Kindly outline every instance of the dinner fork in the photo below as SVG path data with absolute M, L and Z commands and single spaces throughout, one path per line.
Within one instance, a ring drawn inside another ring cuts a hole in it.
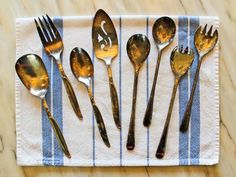
M 194 44 L 196 48 L 199 55 L 199 58 L 197 68 L 195 73 L 194 80 L 191 91 L 190 97 L 187 104 L 185 112 L 183 118 L 180 128 L 181 131 L 183 132 L 187 131 L 189 124 L 190 117 L 193 100 L 194 95 L 197 84 L 198 81 L 200 68 L 204 57 L 207 54 L 211 51 L 212 51 L 217 42 L 218 38 L 218 31 L 216 30 L 212 33 L 213 26 L 211 26 L 208 32 L 206 32 L 207 28 L 207 25 L 205 25 L 203 31 L 201 25 L 196 31 L 194 37 Z
M 58 31 L 50 17 L 47 14 L 46 17 L 42 15 L 42 21 L 39 17 L 38 19 L 38 23 L 36 19 L 34 19 L 37 30 L 42 43 L 47 54 L 55 60 L 59 70 L 69 99 L 75 113 L 79 119 L 83 118 L 78 104 L 77 99 L 72 86 L 67 76 L 64 71 L 61 61 L 61 56 L 64 48 L 62 39 Z

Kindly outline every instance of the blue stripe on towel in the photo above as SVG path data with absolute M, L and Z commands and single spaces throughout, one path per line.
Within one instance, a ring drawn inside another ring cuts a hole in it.
M 45 165 L 52 165 L 52 131 L 50 123 L 46 112 L 43 106 L 42 107 L 42 154 L 43 152 L 42 163 Z M 45 53 L 44 48 L 42 48 L 42 58 L 47 70 L 49 76 L 50 82 L 51 80 L 51 67 L 52 61 L 49 56 Z M 51 84 L 50 86 L 46 95 L 46 99 L 49 109 L 51 110 Z M 49 83 L 52 84 L 51 82 Z
M 179 124 L 181 124 L 185 109 L 188 99 L 188 74 L 186 74 L 182 79 L 180 82 L 179 87 Z M 187 133 L 180 133 L 179 136 L 179 164 L 182 165 L 187 165 L 188 163 L 188 148 L 189 144 L 188 141 L 189 135 L 188 131 Z M 188 46 L 188 17 L 185 17 L 181 16 L 179 17 L 178 18 L 178 24 L 179 28 L 178 33 L 178 46 L 183 45 L 184 48 Z
M 148 104 L 149 94 L 149 57 L 147 58 L 146 67 L 146 101 Z M 149 127 L 147 127 L 147 166 L 149 166 L 149 136 L 150 138 L 149 131 Z M 147 15 L 146 20 L 146 34 L 148 38 L 149 35 L 149 18 Z
M 53 115 L 57 122 L 62 132 L 63 132 L 63 121 L 62 116 L 63 118 L 62 107 L 62 79 L 57 65 L 54 61 L 53 68 L 53 81 L 52 79 L 53 85 Z M 56 134 L 53 134 L 54 140 L 53 138 L 54 144 L 54 164 L 55 166 L 59 166 L 63 165 L 63 152 L 55 135 Z M 57 17 L 53 19 L 53 21 L 58 30 L 60 34 L 62 39 L 63 39 L 63 19 L 58 17 Z M 61 55 L 61 63 L 63 57 Z
M 199 83 L 198 81 L 196 88 L 193 100 L 193 102 L 191 114 L 191 125 L 189 126 L 191 131 L 190 144 L 190 164 L 199 164 L 200 141 L 200 96 Z M 190 70 L 190 87 L 192 88 L 193 83 L 196 70 L 198 62 L 198 54 L 195 47 L 194 46 L 194 34 L 199 25 L 199 18 L 197 17 L 191 17 L 190 20 L 190 45 L 194 50 L 195 58 Z
M 121 39 L 122 33 L 122 19 L 120 15 L 119 22 L 119 30 L 120 28 L 119 35 L 119 43 L 120 41 L 119 50 L 119 96 L 120 100 L 119 98 L 120 114 L 120 120 L 121 124 L 120 135 L 120 166 L 122 166 L 122 154 L 123 156 L 122 147 L 122 94 L 121 96 L 122 90 L 122 66 L 121 68 L 122 64 L 122 56 L 121 58 L 122 50 L 122 46 L 121 42 L 122 43 Z

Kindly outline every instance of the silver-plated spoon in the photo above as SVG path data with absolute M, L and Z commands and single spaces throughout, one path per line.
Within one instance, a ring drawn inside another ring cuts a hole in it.
M 132 63 L 134 67 L 135 72 L 134 81 L 133 94 L 132 105 L 132 109 L 129 127 L 128 137 L 126 146 L 128 150 L 133 150 L 135 146 L 135 119 L 136 105 L 137 89 L 138 81 L 138 77 L 139 71 L 144 62 L 149 54 L 150 50 L 150 43 L 148 39 L 145 35 L 140 34 L 136 34 L 132 36 L 131 36 L 128 41 L 127 44 L 127 51 L 129 58 Z
M 144 126 L 150 126 L 152 118 L 153 108 L 153 104 L 155 93 L 156 84 L 158 75 L 159 67 L 161 59 L 162 50 L 170 44 L 173 40 L 175 35 L 176 29 L 175 23 L 174 22 L 171 18 L 167 17 L 162 17 L 158 19 L 157 19 L 153 26 L 152 32 L 154 40 L 158 50 L 158 55 L 155 72 L 153 82 L 151 91 L 144 118 L 143 123 Z
M 104 122 L 101 114 L 94 100 L 94 98 L 92 94 L 91 83 L 94 72 L 93 64 L 91 60 L 89 55 L 84 49 L 76 47 L 76 48 L 73 49 L 70 55 L 70 63 L 71 69 L 74 75 L 78 80 L 86 86 L 91 103 L 92 104 L 95 115 L 95 116 L 100 134 L 104 142 L 107 147 L 110 147 L 110 145 L 107 134 Z

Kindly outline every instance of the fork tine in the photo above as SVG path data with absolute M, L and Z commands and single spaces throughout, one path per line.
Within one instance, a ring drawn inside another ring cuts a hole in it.
M 46 14 L 48 21 L 51 27 L 53 32 L 54 32 L 55 36 L 57 39 L 61 39 L 61 37 L 58 31 L 50 17 Z
M 188 51 L 188 46 L 187 46 L 184 51 L 184 53 L 186 53 L 187 55 Z
M 206 35 L 204 34 L 206 34 L 207 24 L 204 26 L 204 30 L 203 28 L 202 34 Z
M 43 45 L 45 45 L 46 41 L 46 40 L 42 31 L 36 19 L 34 19 L 37 30 L 40 38 Z
M 216 29 L 213 34 L 213 38 L 214 37 L 218 36 L 218 30 Z
M 210 37 L 212 33 L 212 31 L 213 25 L 211 25 L 209 32 L 208 30 L 207 36 L 209 36 Z
M 50 34 L 51 39 L 53 40 L 55 38 L 51 28 L 47 20 L 46 20 L 45 16 L 42 16 L 43 19 L 45 24 L 46 24 L 46 26 Z
M 40 20 L 42 19 L 38 18 L 40 24 L 44 34 L 48 42 L 50 41 L 50 38 L 45 26 L 45 24 Z

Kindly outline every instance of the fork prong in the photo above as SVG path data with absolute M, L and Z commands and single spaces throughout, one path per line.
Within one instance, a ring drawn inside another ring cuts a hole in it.
M 207 36 L 209 36 L 210 37 L 212 33 L 212 31 L 213 25 L 211 25 L 209 32 L 208 30 Z
M 53 32 L 54 32 L 56 39 L 61 40 L 61 37 L 58 31 L 50 17 L 46 14 L 48 21 L 51 27 Z
M 45 17 L 46 16 L 42 16 L 44 22 L 46 26 L 48 31 L 50 34 L 51 39 L 53 40 L 55 38 L 51 28 L 48 22 Z
M 205 36 L 207 28 L 207 23 L 204 27 L 203 32 L 202 30 L 202 34 L 204 34 Z
M 38 18 L 41 28 L 42 29 L 47 41 L 50 42 L 51 41 L 48 33 L 44 23 L 42 21 L 39 17 Z
M 186 53 L 187 55 L 188 51 L 188 46 L 184 49 L 184 53 Z
M 213 38 L 214 37 L 218 36 L 218 30 L 216 29 L 213 34 Z
M 34 19 L 37 30 L 40 38 L 43 45 L 45 45 L 46 41 L 46 40 L 40 26 L 39 25 L 36 19 Z

